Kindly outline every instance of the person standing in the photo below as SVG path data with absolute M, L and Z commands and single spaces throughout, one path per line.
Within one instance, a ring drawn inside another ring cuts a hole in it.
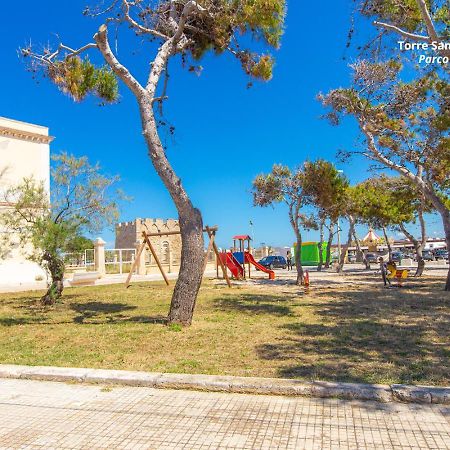
M 288 250 L 286 255 L 287 263 L 287 268 L 288 270 L 292 270 L 292 256 L 290 250 Z

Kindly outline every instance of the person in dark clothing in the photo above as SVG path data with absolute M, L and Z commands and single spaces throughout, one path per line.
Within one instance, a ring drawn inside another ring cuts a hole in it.
M 292 270 L 292 256 L 290 250 L 288 250 L 286 256 L 287 264 L 287 268 L 288 270 Z
M 384 284 L 385 288 L 388 284 L 389 286 L 391 285 L 391 281 L 390 280 L 387 276 L 388 272 L 387 268 L 387 264 L 384 261 L 382 257 L 380 257 L 379 260 L 380 266 L 380 270 Z

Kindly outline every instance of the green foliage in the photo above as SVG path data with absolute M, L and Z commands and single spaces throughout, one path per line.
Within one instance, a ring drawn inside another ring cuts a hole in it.
M 246 57 L 242 56 L 241 58 L 241 62 L 244 69 L 247 74 L 255 78 L 267 81 L 271 79 L 273 70 L 274 62 L 272 56 L 268 55 L 264 55 L 260 57 L 254 54 L 255 55 L 247 55 Z
M 420 166 L 423 170 L 423 178 L 438 192 L 448 198 L 450 187 L 450 150 L 448 134 L 450 129 L 450 91 L 449 84 L 434 74 L 426 74 L 407 82 L 401 80 L 401 67 L 395 62 L 370 63 L 366 60 L 353 65 L 354 79 L 353 87 L 346 89 L 341 88 L 330 91 L 327 95 L 320 95 L 319 98 L 325 106 L 331 109 L 327 116 L 333 124 L 338 124 L 341 116 L 350 115 L 355 117 L 367 140 L 368 150 L 365 154 L 370 158 L 380 161 L 379 155 L 402 167 L 415 172 Z
M 418 31 L 421 24 L 421 15 L 416 0 L 370 0 L 364 3 L 364 6 L 361 11 L 364 15 L 369 17 L 388 21 L 410 32 Z
M 328 218 L 334 223 L 341 214 L 345 204 L 349 182 L 347 178 L 339 172 L 333 164 L 323 159 L 315 161 L 308 161 L 304 163 L 303 172 L 304 172 L 303 187 L 305 193 L 308 197 L 308 201 L 319 210 L 319 216 L 322 218 Z
M 188 0 L 180 0 L 176 2 L 169 0 L 151 0 L 134 2 L 111 0 L 108 7 L 103 8 L 103 12 L 86 8 L 83 14 L 98 17 L 103 15 L 104 23 L 127 24 L 139 35 L 151 42 L 157 39 L 165 42 L 172 41 L 170 57 L 180 53 L 183 66 L 189 57 L 198 62 L 209 50 L 219 54 L 228 52 L 238 60 L 246 74 L 255 79 L 266 81 L 271 79 L 275 60 L 266 50 L 279 48 L 283 32 L 286 8 L 286 0 L 199 0 L 194 4 Z M 119 96 L 116 76 L 109 66 L 95 66 L 87 57 L 83 59 L 78 55 L 94 46 L 89 45 L 77 52 L 64 45 L 60 46 L 54 53 L 48 48 L 41 54 L 36 54 L 31 47 L 20 50 L 23 56 L 31 58 L 30 71 L 42 71 L 58 86 L 60 90 L 77 101 L 82 101 L 89 95 L 93 95 L 108 103 L 116 102 Z M 257 51 L 251 50 L 250 45 L 257 42 Z M 182 32 L 178 33 L 178 27 L 182 27 Z M 112 66 L 111 61 L 106 58 L 108 64 Z M 149 61 L 151 68 L 154 61 Z
M 91 166 L 86 157 L 79 158 L 63 153 L 53 157 L 51 200 L 43 184 L 31 178 L 24 179 L 20 184 L 11 188 L 6 191 L 4 201 L 11 205 L 0 217 L 1 225 L 11 233 L 4 233 L 2 248 L 9 248 L 12 239 L 17 239 L 19 244 L 27 254 L 29 259 L 37 262 L 50 273 L 53 281 L 47 294 L 54 300 L 55 290 L 60 289 L 56 282 L 62 280 L 64 273 L 63 253 L 72 252 L 92 248 L 92 241 L 82 237 L 84 233 L 98 231 L 104 226 L 115 222 L 118 217 L 118 200 L 123 196 L 116 192 L 111 192 L 112 186 L 118 181 L 118 177 L 108 177 L 101 175 L 99 165 Z
M 299 200 L 303 197 L 302 186 L 303 174 L 301 170 L 297 170 L 293 172 L 286 166 L 275 164 L 272 169 L 271 173 L 267 174 L 261 174 L 255 177 L 253 181 L 253 201 L 255 206 L 268 206 L 274 203 L 285 202 L 289 204 Z
M 106 67 L 96 68 L 87 58 L 83 60 L 77 56 L 73 56 L 47 66 L 47 73 L 50 79 L 58 86 L 61 91 L 70 96 L 76 101 L 82 101 L 87 95 L 92 94 L 109 103 L 117 101 L 118 97 L 118 83 L 116 78 L 112 71 Z
M 418 6 L 417 0 L 370 0 L 363 2 L 360 11 L 363 16 L 382 22 L 388 23 L 410 33 L 417 34 L 428 35 L 425 25 L 425 21 Z M 442 40 L 448 39 L 449 35 L 450 16 L 448 0 L 426 0 L 425 3 L 436 31 Z M 398 39 L 399 35 L 394 33 L 394 37 Z
M 67 245 L 66 247 L 66 251 L 70 253 L 80 253 L 87 249 L 93 249 L 94 247 L 94 242 L 90 239 L 82 235 L 74 234 L 76 235 L 73 235 L 70 241 Z
M 242 35 L 249 34 L 255 40 L 261 41 L 269 47 L 278 48 L 283 34 L 286 5 L 284 0 L 205 0 L 200 3 L 208 12 L 191 18 L 192 25 L 185 32 L 187 38 L 191 40 L 188 50 L 196 60 L 200 59 L 207 51 L 212 50 L 219 54 L 229 50 L 238 58 L 247 74 L 257 79 L 268 80 L 272 77 L 273 59 L 270 55 L 259 55 L 247 49 L 242 50 L 240 44 L 236 44 Z M 181 0 L 180 10 L 188 0 Z
M 415 222 L 418 209 L 430 211 L 430 208 L 417 188 L 410 182 L 406 179 L 402 177 L 389 177 L 382 175 L 382 176 L 370 178 L 356 185 L 353 190 L 353 194 L 356 216 L 363 222 L 368 224 L 374 228 L 382 229 L 383 228 L 394 227 L 403 223 Z

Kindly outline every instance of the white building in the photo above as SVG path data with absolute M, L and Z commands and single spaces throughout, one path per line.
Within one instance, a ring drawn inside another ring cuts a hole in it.
M 42 181 L 49 191 L 50 187 L 50 151 L 49 144 L 53 139 L 48 133 L 48 128 L 36 125 L 0 117 L 0 213 L 9 206 L 4 200 L 4 192 L 8 187 L 17 185 L 26 177 L 32 177 L 38 181 Z M 17 245 L 12 245 L 4 259 L 0 259 L 0 286 L 18 286 L 32 284 L 39 280 L 44 279 L 46 275 L 36 264 L 26 260 L 24 255 Z

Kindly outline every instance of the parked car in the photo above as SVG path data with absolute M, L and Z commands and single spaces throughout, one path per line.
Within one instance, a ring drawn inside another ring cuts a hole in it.
M 270 255 L 272 256 L 267 256 L 263 258 L 259 261 L 259 265 L 260 264 L 267 268 L 271 270 L 275 268 L 279 268 L 286 269 L 287 265 L 287 262 L 284 256 L 278 256 Z
M 444 249 L 437 249 L 434 254 L 436 259 L 441 259 L 448 260 L 449 258 L 449 254 L 448 250 Z
M 405 255 L 401 252 L 392 252 L 392 261 L 397 263 L 401 263 L 401 260 L 404 259 L 405 259 Z
M 375 263 L 378 262 L 378 255 L 374 253 L 368 253 L 367 252 L 366 257 L 367 262 L 371 263 Z
M 426 261 L 434 261 L 435 259 L 433 252 L 430 250 L 424 250 L 422 254 L 423 259 Z
M 352 253 L 348 253 L 347 258 L 349 263 L 356 263 L 357 258 L 356 254 Z

